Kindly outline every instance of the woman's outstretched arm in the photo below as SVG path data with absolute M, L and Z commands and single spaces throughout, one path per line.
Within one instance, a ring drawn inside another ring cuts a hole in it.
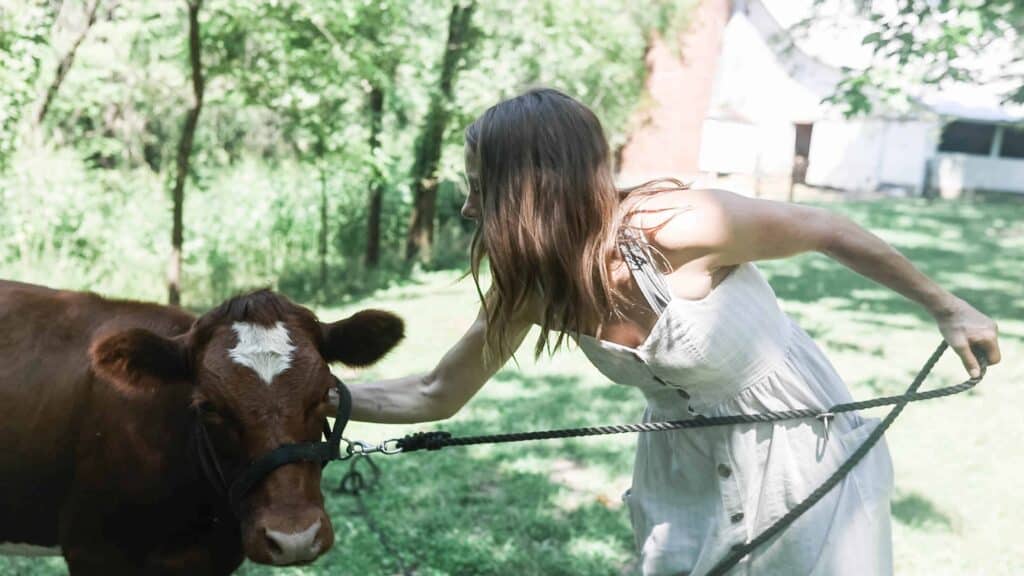
M 675 206 L 685 205 L 689 208 L 666 222 L 653 238 L 668 254 L 711 272 L 719 268 L 750 261 L 780 258 L 808 251 L 818 251 L 831 257 L 856 272 L 881 284 L 922 305 L 935 319 L 942 336 L 956 352 L 972 378 L 981 374 L 977 354 L 983 354 L 990 365 L 1000 362 L 996 323 L 964 301 L 948 292 L 919 270 L 892 246 L 846 217 L 817 207 L 749 198 L 720 190 L 685 190 L 673 193 Z
M 514 318 L 507 329 L 508 350 L 503 352 L 490 362 L 485 362 L 483 351 L 487 327 L 485 314 L 482 308 L 477 318 L 466 332 L 442 358 L 434 369 L 428 372 L 399 378 L 362 383 L 351 386 L 353 402 L 352 420 L 386 423 L 412 423 L 445 419 L 454 415 L 496 373 L 523 341 L 530 327 L 530 322 L 524 318 Z

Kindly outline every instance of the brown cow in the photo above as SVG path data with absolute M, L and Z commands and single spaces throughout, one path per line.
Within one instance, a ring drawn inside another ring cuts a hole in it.
M 195 450 L 196 419 L 200 417 L 228 477 L 283 444 L 318 441 L 324 416 L 335 414 L 330 401 L 334 382 L 327 365 L 336 361 L 359 367 L 377 361 L 403 337 L 403 322 L 391 313 L 368 310 L 331 324 L 321 324 L 310 311 L 266 289 L 236 297 L 197 319 L 181 309 L 0 281 L 0 553 L 62 553 L 72 574 L 229 574 L 246 556 L 256 562 L 283 565 L 310 562 L 331 547 L 335 536 L 320 491 L 321 467 L 316 463 L 291 463 L 274 470 L 245 496 L 233 513 L 200 470 Z

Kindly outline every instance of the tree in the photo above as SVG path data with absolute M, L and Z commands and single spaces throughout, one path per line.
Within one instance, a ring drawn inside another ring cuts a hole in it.
M 369 165 L 366 243 L 364 263 L 371 268 L 379 266 L 381 251 L 383 204 L 386 181 L 385 166 L 388 160 L 382 146 L 383 124 L 386 98 L 393 88 L 395 73 L 403 58 L 407 56 L 409 42 L 402 30 L 408 30 L 408 25 L 401 17 L 409 18 L 401 6 L 395 6 L 393 2 L 378 2 L 369 6 L 360 21 L 367 24 L 356 29 L 367 49 L 358 51 L 359 69 L 366 83 L 367 111 L 369 126 L 368 143 Z
M 461 59 L 471 49 L 475 34 L 472 27 L 472 16 L 477 4 L 472 0 L 464 4 L 458 0 L 452 6 L 448 21 L 448 34 L 436 88 L 431 95 L 430 106 L 416 147 L 414 163 L 411 176 L 414 193 L 413 208 L 406 245 L 406 260 L 418 259 L 429 262 L 433 238 L 438 186 L 437 171 L 442 152 L 445 132 L 451 113 L 452 90 Z
M 894 0 L 890 2 L 858 2 L 853 4 L 856 14 L 868 20 L 874 28 L 863 36 L 862 44 L 870 47 L 872 54 L 869 65 L 856 69 L 849 69 L 830 100 L 844 107 L 848 115 L 867 113 L 880 103 L 906 107 L 920 85 L 940 87 L 953 83 L 995 83 L 1003 88 L 1004 102 L 1024 103 L 1024 4 L 1017 0 Z M 836 17 L 835 5 L 824 0 L 816 0 L 817 8 L 812 17 L 801 25 L 808 26 L 818 19 Z
M 384 90 L 380 85 L 371 83 L 368 99 L 368 110 L 370 123 L 369 144 L 372 166 L 372 174 L 369 186 L 369 195 L 367 219 L 367 230 L 366 251 L 364 257 L 365 262 L 368 267 L 375 267 L 380 263 L 381 239 L 381 221 L 383 209 L 383 199 L 384 185 L 383 176 L 378 160 L 381 154 L 380 140 L 384 107 Z
M 219 4 L 215 11 L 212 29 L 216 53 L 216 70 L 238 89 L 242 106 L 259 106 L 267 109 L 278 126 L 289 148 L 300 162 L 313 166 L 317 174 L 319 227 L 316 234 L 318 288 L 322 293 L 328 282 L 328 270 L 331 193 L 330 182 L 335 157 L 345 146 L 346 122 L 349 118 L 342 109 L 357 93 L 344 81 L 352 61 L 343 45 L 347 16 L 343 13 L 334 13 L 325 2 L 295 2 L 263 3 L 238 0 Z
M 234 0 L 216 7 L 214 32 L 217 67 L 237 88 L 245 105 L 262 107 L 271 112 L 297 160 L 316 166 L 320 190 L 317 246 L 320 292 L 328 288 L 333 235 L 340 249 L 358 249 L 369 266 L 375 266 L 380 258 L 382 213 L 389 158 L 382 145 L 386 140 L 384 118 L 396 70 L 408 50 L 408 37 L 415 32 L 407 23 L 407 4 L 388 0 L 339 4 L 333 1 L 258 3 L 245 0 Z M 332 187 L 331 182 L 341 178 L 348 182 L 355 180 L 367 190 L 365 219 L 365 246 L 351 247 L 351 219 L 338 218 L 345 192 Z
M 239 289 L 275 283 L 300 298 L 328 297 L 394 278 L 388 274 L 363 275 L 364 268 L 405 261 L 413 221 L 412 254 L 446 266 L 462 263 L 474 227 L 459 218 L 463 127 L 489 106 L 534 84 L 562 88 L 596 110 L 614 147 L 621 143 L 643 90 L 643 51 L 651 21 L 667 20 L 656 11 L 695 0 L 522 0 L 408 2 L 404 0 L 222 0 L 192 4 L 192 15 L 177 2 L 120 2 L 108 25 L 109 0 L 0 0 L 0 169 L 0 263 L 62 270 L 68 285 L 156 298 L 165 293 L 193 303 L 211 302 Z M 74 51 L 73 66 L 57 66 L 82 26 L 54 25 L 57 10 L 85 15 L 95 6 L 95 25 Z M 45 108 L 48 154 L 34 154 L 18 140 L 34 121 L 45 93 L 56 94 Z M 159 226 L 164 196 L 173 201 L 170 239 Z M 117 275 L 128 257 L 140 277 L 125 279 Z M 52 92 L 54 70 L 65 70 Z M 193 51 L 186 36 L 202 42 Z M 64 40 L 56 50 L 55 30 Z
M 172 220 L 171 257 L 168 275 L 168 300 L 171 305 L 180 305 L 180 289 L 182 262 L 184 189 L 189 170 L 191 154 L 198 120 L 202 108 L 205 83 L 202 66 L 200 32 L 198 16 L 203 0 L 186 0 L 188 11 L 188 49 L 192 86 L 192 103 L 186 113 L 183 127 L 178 146 L 175 180 L 172 190 Z
M 0 6 L 0 175 L 8 168 L 11 155 L 20 143 L 21 126 L 25 117 L 30 116 L 30 110 L 37 95 L 35 87 L 45 60 L 50 50 L 49 44 L 51 40 L 50 31 L 57 18 L 57 9 L 48 2 L 33 2 L 10 8 Z
M 52 79 L 39 102 L 34 118 L 34 122 L 38 126 L 42 125 L 48 111 L 75 59 L 78 49 L 98 19 L 98 12 L 101 5 L 101 0 L 93 0 L 85 9 L 81 25 L 70 46 L 60 59 Z M 118 2 L 114 1 L 108 8 L 107 14 L 112 13 Z

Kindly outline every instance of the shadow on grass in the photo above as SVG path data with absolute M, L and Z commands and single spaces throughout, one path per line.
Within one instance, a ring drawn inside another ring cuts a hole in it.
M 391 457 L 375 456 L 383 474 L 378 485 L 364 496 L 367 508 L 405 564 L 418 574 L 533 575 L 621 575 L 635 556 L 626 510 L 589 494 L 567 507 L 564 497 L 574 489 L 556 481 L 551 473 L 557 462 L 569 461 L 596 478 L 629 476 L 634 451 L 627 445 L 596 438 L 495 445 L 486 449 L 455 447 L 436 452 L 420 452 Z M 469 416 L 438 427 L 459 436 L 637 421 L 644 405 L 641 394 L 626 387 L 560 374 L 532 376 L 506 369 L 495 378 L 505 397 L 482 396 L 474 401 Z M 382 576 L 400 573 L 399 562 L 382 548 L 351 496 L 334 491 L 348 467 L 347 463 L 335 463 L 327 468 L 322 484 L 327 508 L 335 527 L 336 541 L 331 551 L 311 566 L 293 569 L 278 569 L 247 563 L 237 573 L 245 575 L 282 575 Z M 29 560 L 12 562 L 0 558 L 0 575 L 62 575 L 61 568 Z
M 561 498 L 573 490 L 551 478 L 555 461 L 571 460 L 586 471 L 592 471 L 600 477 L 628 475 L 632 464 L 633 450 L 596 439 L 515 443 L 479 448 L 452 447 L 436 452 L 419 452 L 393 457 L 376 457 L 383 474 L 379 485 L 364 497 L 369 510 L 405 563 L 421 574 L 569 574 L 619 575 L 634 557 L 632 535 L 625 510 L 591 496 L 567 507 Z M 439 427 L 457 436 L 599 424 L 637 419 L 644 403 L 639 394 L 624 387 L 585 382 L 576 377 L 559 374 L 531 377 L 507 369 L 496 377 L 510 398 L 481 397 L 473 402 L 471 416 Z M 358 511 L 353 497 L 331 492 L 349 465 L 336 463 L 327 470 L 323 486 L 337 535 L 335 547 L 315 565 L 303 569 L 302 574 L 355 574 L 369 576 L 400 573 L 398 562 L 384 551 Z M 247 564 L 241 574 L 276 574 L 273 569 Z
M 898 495 L 893 499 L 891 508 L 893 517 L 896 521 L 913 528 L 934 531 L 953 531 L 953 523 L 950 517 L 939 509 L 931 501 L 917 493 L 911 492 Z
M 365 497 L 368 508 L 406 564 L 416 566 L 418 574 L 619 574 L 635 555 L 626 513 L 590 496 L 566 507 L 562 497 L 573 489 L 551 477 L 556 464 L 568 460 L 596 479 L 628 477 L 634 455 L 627 443 L 590 439 L 501 445 L 490 448 L 457 448 L 376 459 L 384 472 L 380 485 Z M 889 240 L 927 274 L 997 319 L 1024 317 L 1022 269 L 1024 246 L 1020 204 L 888 201 L 829 205 Z M 494 378 L 500 394 L 489 393 L 474 400 L 468 413 L 440 428 L 463 435 L 637 421 L 644 401 L 637 393 L 627 388 L 561 374 L 532 377 L 507 369 Z M 878 328 L 878 336 L 829 334 L 829 345 L 872 357 L 886 353 L 885 330 L 900 330 L 931 319 L 917 305 L 823 257 L 810 256 L 765 264 L 763 268 L 781 299 L 818 304 L 825 314 L 830 310 L 860 312 L 855 320 Z M 335 547 L 312 567 L 279 570 L 247 564 L 239 573 L 378 576 L 398 573 L 398 563 L 383 550 L 350 497 L 331 492 L 348 466 L 334 463 L 326 472 L 323 488 L 337 536 Z M 891 512 L 898 523 L 933 531 L 954 531 L 953 520 L 923 495 L 908 493 L 895 496 Z M 61 574 L 51 563 L 0 560 L 0 575 Z M 877 392 L 891 391 L 891 384 L 877 377 L 864 383 Z M 400 275 L 381 279 L 384 284 L 405 282 Z M 367 293 L 353 288 L 340 299 Z
M 885 238 L 921 270 L 946 288 L 997 320 L 1024 317 L 1024 269 L 1020 264 L 1024 259 L 1024 229 L 1017 215 L 1024 212 L 1019 202 L 994 201 L 973 203 L 906 200 L 893 201 L 829 204 L 828 209 L 846 214 L 867 229 Z M 822 256 L 808 255 L 784 261 L 765 263 L 764 268 L 775 291 L 781 299 L 806 303 L 823 302 L 830 309 L 866 313 L 866 321 L 882 326 L 891 325 L 891 318 L 902 316 L 930 320 L 928 314 L 921 306 L 849 270 L 834 260 Z

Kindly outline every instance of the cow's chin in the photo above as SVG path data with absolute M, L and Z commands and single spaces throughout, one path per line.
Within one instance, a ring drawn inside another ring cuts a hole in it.
M 298 565 L 310 563 L 326 552 L 333 545 L 334 533 L 330 520 L 321 507 L 311 505 L 300 509 L 293 507 L 284 507 L 253 511 L 247 521 L 243 521 L 242 530 L 243 545 L 246 556 L 251 560 L 258 563 L 279 566 Z

